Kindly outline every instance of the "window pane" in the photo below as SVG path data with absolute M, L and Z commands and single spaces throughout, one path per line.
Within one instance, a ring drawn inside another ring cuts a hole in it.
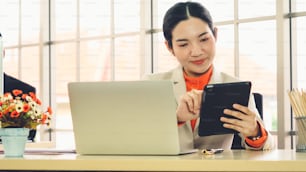
M 197 0 L 197 2 L 199 2 L 203 4 L 210 12 L 214 22 L 218 21 L 233 20 L 234 18 L 234 0 Z
M 115 14 L 114 18 L 115 24 L 115 33 L 128 32 L 132 32 L 139 31 L 140 29 L 140 4 L 139 0 L 128 0 L 130 1 L 122 0 L 114 0 L 114 8 Z
M 17 78 L 18 78 L 18 74 L 19 58 L 18 60 L 19 52 L 17 48 L 15 49 L 6 49 L 5 52 L 5 57 L 3 61 L 3 70 L 4 72 Z
M 139 46 L 140 48 L 139 40 L 139 36 L 137 35 L 138 36 L 120 37 L 115 39 L 115 53 L 114 57 L 115 57 L 114 61 L 115 67 L 114 72 L 115 70 L 115 80 L 136 80 L 141 78 L 140 74 L 141 58 L 144 56 L 140 56 L 140 51 Z
M 54 46 L 55 57 L 56 63 L 55 67 L 53 70 L 55 71 L 56 85 L 56 98 L 57 108 L 56 106 L 57 121 L 60 121 L 60 116 L 65 114 L 66 111 L 61 112 L 62 108 L 61 110 L 62 105 L 68 103 L 68 98 L 67 85 L 69 82 L 76 81 L 77 74 L 76 71 L 77 67 L 76 64 L 76 44 L 74 43 L 67 43 L 63 44 L 58 44 Z M 59 126 L 60 122 L 57 126 L 59 128 L 65 128 L 69 126 L 70 125 L 65 124 L 64 126 Z
M 1 30 L 0 31 L 3 37 L 4 41 L 4 46 L 9 46 L 16 45 L 18 44 L 19 28 L 19 0 L 1 0 L 0 3 L 0 26 Z
M 251 0 L 238 0 L 238 6 L 239 12 L 238 10 L 239 18 L 249 18 L 258 17 L 275 15 L 276 13 L 276 4 L 275 0 L 255 0 L 257 1 Z
M 276 66 L 277 62 L 276 49 L 276 30 L 275 21 L 267 21 L 263 22 L 260 22 L 244 24 L 240 24 L 239 47 L 239 74 L 241 79 L 248 80 L 252 81 L 252 91 L 262 93 L 264 98 L 263 105 L 264 117 L 264 121 L 267 126 L 268 130 L 276 130 L 277 107 L 276 106 L 276 92 L 277 88 L 276 83 L 277 70 Z
M 50 21 L 54 21 L 53 25 L 55 33 L 55 35 L 54 39 L 59 40 L 76 38 L 77 18 L 76 7 L 77 7 L 76 3 L 79 1 L 71 0 L 56 0 L 55 3 L 55 9 L 54 7 L 55 15 L 55 19 Z
M 111 61 L 110 57 L 111 53 L 110 44 L 110 40 L 104 40 L 102 41 L 87 41 L 81 42 L 80 47 L 80 56 L 81 60 L 80 65 L 80 80 L 83 81 L 103 81 L 110 80 L 111 78 Z
M 235 75 L 235 70 L 234 72 L 235 67 L 234 56 L 234 30 L 233 25 L 228 25 L 230 26 L 218 26 L 217 38 L 216 47 L 217 45 L 216 52 L 216 56 L 214 61 L 215 66 L 220 70 L 229 74 L 233 76 Z
M 301 88 L 306 89 L 306 79 L 305 75 L 306 71 L 306 54 L 305 50 L 306 44 L 306 17 L 298 17 L 300 18 L 296 18 L 296 25 L 297 43 L 297 73 L 297 84 L 298 88 Z
M 170 53 L 166 47 L 165 42 L 165 40 L 162 32 L 158 32 L 160 33 L 154 35 L 154 37 L 157 37 L 157 42 L 154 43 L 154 65 L 158 65 L 156 66 L 154 66 L 154 72 L 165 72 L 170 70 L 174 68 L 179 64 L 176 58 Z
M 74 139 L 72 131 L 72 123 L 69 102 L 67 85 L 69 82 L 76 81 L 77 73 L 76 74 L 77 69 L 76 54 L 76 43 L 66 43 L 64 44 L 57 44 L 53 46 L 54 50 L 55 64 L 55 68 L 51 70 L 55 71 L 55 75 L 56 81 L 55 80 L 56 107 L 52 107 L 56 113 L 56 134 L 57 146 L 61 148 L 61 147 L 70 148 L 68 149 L 74 148 Z
M 40 93 L 40 89 L 38 89 L 40 85 L 40 68 L 39 51 L 39 47 L 35 47 L 25 47 L 21 49 L 21 74 L 20 79 L 23 81 L 28 83 L 36 88 L 36 94 L 39 95 Z
M 21 1 L 22 8 L 21 13 L 22 11 L 21 18 L 22 40 L 23 45 L 24 44 L 31 43 L 38 43 L 39 39 L 40 27 L 40 0 L 28 0 L 26 1 Z
M 76 57 L 76 44 L 74 43 L 65 43 L 63 44 L 58 44 L 54 46 L 55 57 L 56 63 L 55 68 L 53 69 L 56 73 L 56 86 L 57 102 L 67 101 L 67 83 L 72 81 L 76 81 L 76 76 L 77 78 L 76 72 L 77 66 Z
M 80 0 L 80 36 L 83 37 L 91 36 L 104 35 L 108 35 L 110 34 L 111 12 L 111 8 L 110 10 L 111 5 L 109 0 L 102 0 L 104 1 L 98 0 Z
M 37 96 L 39 93 L 39 82 L 40 84 L 39 78 L 40 74 L 39 63 L 39 51 L 38 47 L 25 47 L 21 49 L 21 59 L 19 63 L 18 55 L 18 49 L 9 49 L 5 51 L 5 56 L 3 63 L 4 68 L 4 72 L 29 84 L 35 87 L 37 92 Z M 21 63 L 21 71 L 19 71 L 18 64 Z M 18 76 L 20 72 L 21 76 Z
M 304 0 L 291 0 L 292 4 L 291 6 L 292 8 L 292 12 L 305 12 L 306 10 L 306 1 Z

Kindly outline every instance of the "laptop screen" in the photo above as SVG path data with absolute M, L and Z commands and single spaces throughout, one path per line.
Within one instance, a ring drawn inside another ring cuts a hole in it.
M 179 144 L 176 114 L 175 115 L 176 105 L 173 93 L 171 81 L 114 81 L 112 82 L 79 82 L 69 83 L 68 87 L 76 147 L 77 153 L 82 154 L 151 154 L 179 154 Z

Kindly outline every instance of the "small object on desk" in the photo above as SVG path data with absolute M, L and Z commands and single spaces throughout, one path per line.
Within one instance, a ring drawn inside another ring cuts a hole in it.
M 203 149 L 202 148 L 201 153 L 207 155 L 211 155 L 221 153 L 225 150 L 221 148 L 217 148 L 219 149 Z

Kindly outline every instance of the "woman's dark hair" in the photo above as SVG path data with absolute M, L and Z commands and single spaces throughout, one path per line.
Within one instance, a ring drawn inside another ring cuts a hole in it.
M 172 32 L 175 27 L 178 23 L 191 17 L 199 18 L 200 19 L 207 23 L 212 32 L 214 33 L 213 22 L 212 18 L 208 10 L 203 6 L 199 3 L 195 2 L 179 2 L 181 3 L 177 3 L 169 9 L 168 10 L 165 15 L 163 21 L 163 30 L 164 36 L 170 48 L 172 48 Z

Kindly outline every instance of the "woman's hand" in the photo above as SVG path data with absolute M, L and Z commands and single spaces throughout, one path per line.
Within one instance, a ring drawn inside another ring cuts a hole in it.
M 194 89 L 184 94 L 180 99 L 177 109 L 176 114 L 177 114 L 177 118 L 179 122 L 183 122 L 194 119 L 199 117 L 200 110 L 201 104 L 203 90 L 196 90 Z
M 234 117 L 238 118 L 238 119 L 222 117 L 220 119 L 224 124 L 223 126 L 226 128 L 233 129 L 239 132 L 245 137 L 257 136 L 259 132 L 259 128 L 256 117 L 256 114 L 249 109 L 248 107 L 237 104 L 235 104 L 234 103 L 233 108 L 237 110 L 224 109 L 224 114 Z

